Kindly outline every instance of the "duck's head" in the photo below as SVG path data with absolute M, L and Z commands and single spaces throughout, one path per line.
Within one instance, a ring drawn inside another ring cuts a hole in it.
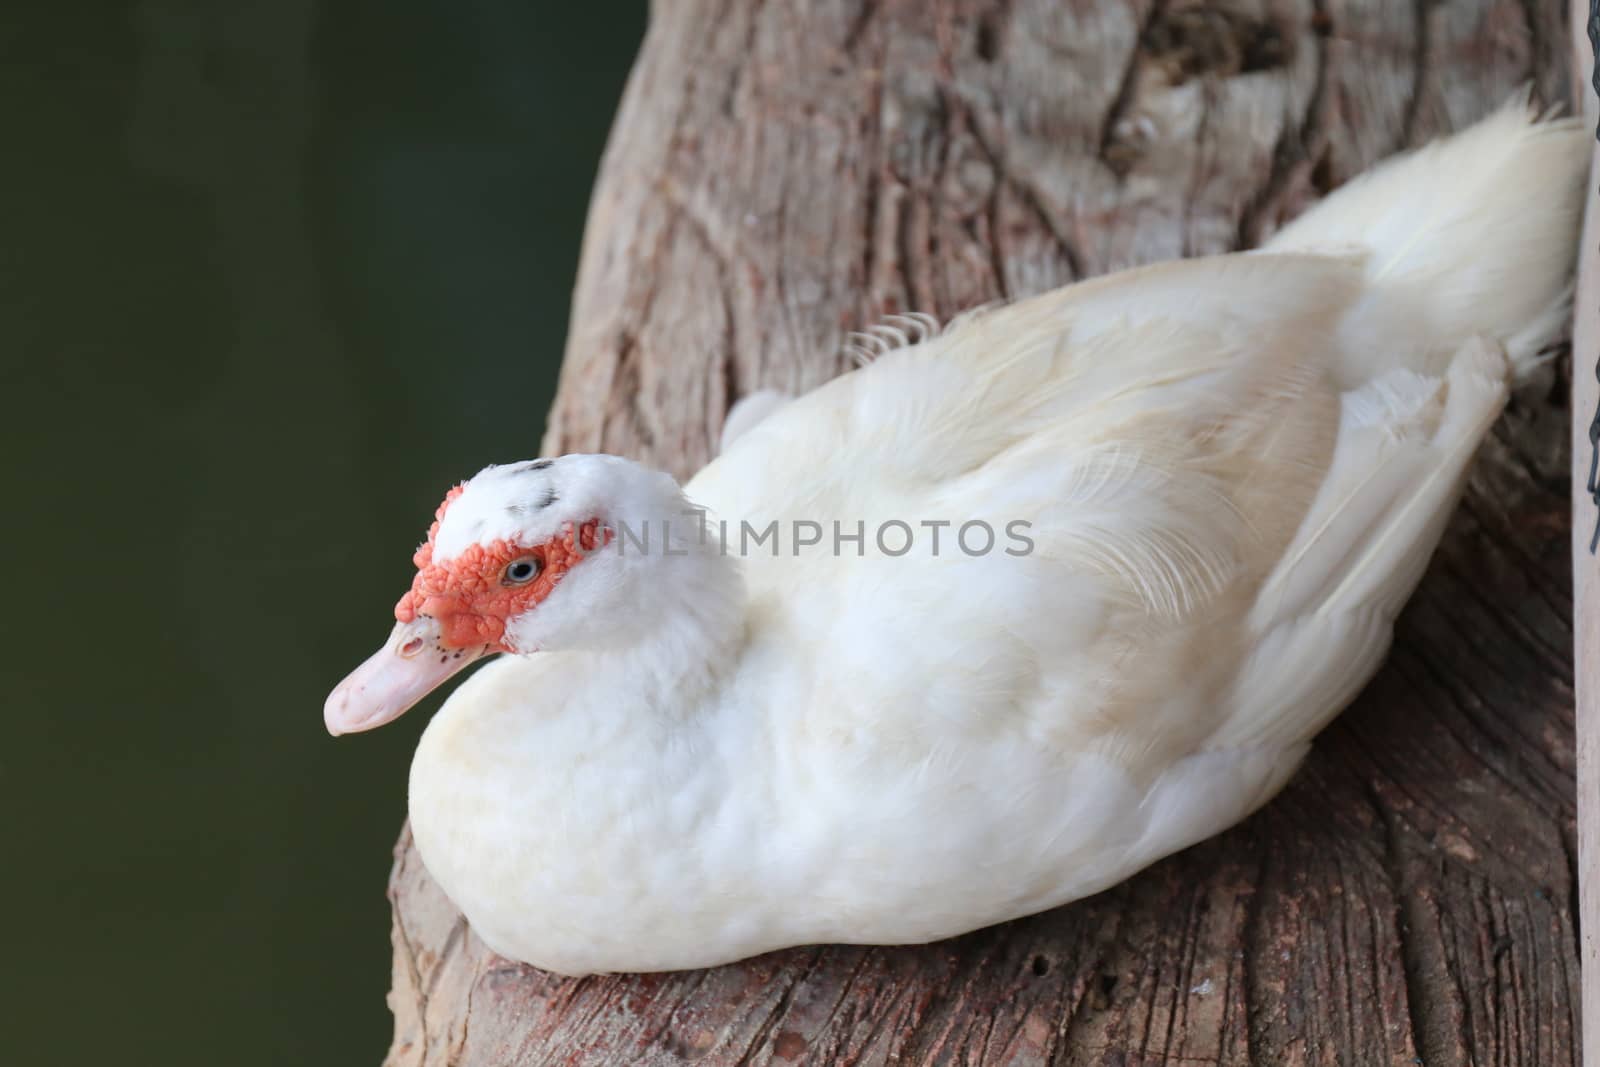
M 331 694 L 325 706 L 326 727 L 335 735 L 371 729 L 396 718 L 453 675 L 480 658 L 497 653 L 527 654 L 546 649 L 623 644 L 656 620 L 676 591 L 676 568 L 661 566 L 667 541 L 701 540 L 699 522 L 671 477 L 612 455 L 570 455 L 490 467 L 448 492 L 413 559 L 418 573 L 395 607 L 396 624 L 386 644 L 347 677 Z

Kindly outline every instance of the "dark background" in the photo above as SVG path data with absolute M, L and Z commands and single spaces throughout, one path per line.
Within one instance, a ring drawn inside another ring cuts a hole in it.
M 0 440 L 5 445 L 4 728 L 0 733 L 0 1060 L 7 1064 L 377 1064 L 388 1044 L 389 918 L 384 893 L 413 744 L 438 700 L 379 733 L 332 741 L 320 722 L 326 690 L 384 639 L 433 508 L 449 484 L 489 462 L 534 456 L 554 387 L 587 199 L 609 122 L 644 27 L 644 3 L 549 4 L 532 0 L 152 0 L 124 5 L 12 0 L 0 12 Z

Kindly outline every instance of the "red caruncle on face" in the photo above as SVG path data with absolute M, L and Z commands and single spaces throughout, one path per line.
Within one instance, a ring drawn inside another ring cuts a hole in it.
M 474 544 L 450 560 L 435 564 L 433 557 L 439 527 L 450 504 L 464 491 L 464 484 L 452 488 L 438 508 L 426 542 L 416 551 L 413 561 L 419 570 L 410 589 L 395 606 L 396 620 L 410 624 L 418 615 L 432 617 L 438 624 L 442 642 L 448 648 L 488 646 L 503 653 L 515 651 L 504 643 L 507 620 L 533 608 L 548 596 L 569 570 L 611 539 L 611 532 L 594 519 L 577 526 L 566 522 L 561 533 L 542 543 L 528 545 L 505 540 Z M 531 579 L 518 582 L 508 577 L 508 568 L 521 559 L 532 562 L 537 571 Z

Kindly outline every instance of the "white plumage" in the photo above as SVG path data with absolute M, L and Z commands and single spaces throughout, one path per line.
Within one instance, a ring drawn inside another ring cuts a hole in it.
M 410 803 L 415 840 L 430 871 L 496 952 L 564 973 L 697 968 L 803 942 L 924 942 L 1040 910 L 1095 892 L 1247 815 L 1284 785 L 1316 733 L 1369 678 L 1442 530 L 1476 446 L 1502 408 L 1510 381 L 1558 331 L 1567 310 L 1588 144 L 1576 121 L 1536 123 L 1522 104 L 1342 188 L 1257 252 L 1148 266 L 974 314 L 789 403 L 769 394 L 728 421 L 724 454 L 683 487 L 623 459 L 583 456 L 485 470 L 446 508 L 395 637 L 331 696 L 326 717 L 335 733 L 385 722 L 482 650 L 512 650 L 465 682 L 430 724 L 413 761 Z M 527 549 L 548 569 L 586 521 L 614 535 L 521 602 L 506 560 Z M 957 534 L 978 520 L 998 535 L 989 551 L 968 555 Z M 822 543 L 796 546 L 796 523 L 817 523 Z M 778 553 L 748 537 L 778 521 Z

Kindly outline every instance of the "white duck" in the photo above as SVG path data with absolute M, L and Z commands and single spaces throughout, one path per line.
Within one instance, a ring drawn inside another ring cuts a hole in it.
M 1512 379 L 1560 329 L 1568 307 L 1588 137 L 1575 121 L 1540 123 L 1519 105 L 1341 189 L 1257 252 L 1162 264 L 1078 284 L 1002 309 L 977 313 L 780 407 L 760 419 L 686 486 L 620 457 L 577 455 L 484 469 L 442 505 L 389 643 L 332 693 L 325 714 L 334 734 L 388 722 L 474 658 L 507 652 L 460 687 L 430 724 L 412 762 L 409 811 L 424 863 L 493 950 L 563 974 L 700 968 L 803 942 L 906 943 L 942 938 L 1081 898 L 1242 819 L 1285 784 L 1316 733 L 1370 678 L 1448 517 L 1474 449 L 1501 409 Z

